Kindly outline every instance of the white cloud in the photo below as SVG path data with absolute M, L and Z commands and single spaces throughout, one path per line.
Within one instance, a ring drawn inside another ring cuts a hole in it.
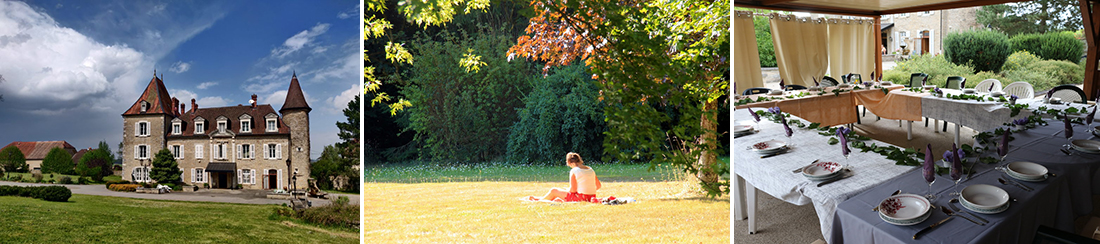
M 148 55 L 124 45 L 104 45 L 70 28 L 62 27 L 51 17 L 35 10 L 24 2 L 0 1 L 0 56 L 5 64 L 0 66 L 0 72 L 7 81 L 0 88 L 0 94 L 4 94 L 8 107 L 14 110 L 45 114 L 44 110 L 56 111 L 75 108 L 102 109 L 127 106 L 133 101 L 122 101 L 134 98 L 152 73 L 152 62 Z
M 350 88 L 344 91 L 338 95 L 334 97 L 330 98 L 325 101 L 327 105 L 324 110 L 334 114 L 342 114 L 343 109 L 347 108 L 349 102 L 353 100 L 355 96 L 359 94 L 362 90 L 357 84 L 353 84 Z
M 310 82 L 321 82 L 330 80 L 334 80 L 340 83 L 346 83 L 347 81 L 356 79 L 358 74 L 361 57 L 358 53 L 354 53 L 339 59 L 335 59 L 328 65 L 314 71 L 303 73 L 303 76 L 310 76 Z
M 308 30 L 304 30 L 294 35 L 286 40 L 283 45 L 272 50 L 272 55 L 281 58 L 286 56 L 312 43 L 316 37 L 326 32 L 331 24 L 325 23 L 319 23 Z
M 174 63 L 170 69 L 170 71 L 177 73 L 181 73 L 185 72 L 189 70 L 191 66 L 191 62 L 187 62 L 177 61 L 178 62 Z
M 346 10 L 342 12 L 338 13 L 337 17 L 340 19 L 346 19 L 358 16 L 360 10 L 362 5 L 358 4 L 353 8 Z
M 288 90 L 280 90 L 271 93 L 265 96 L 261 94 L 258 98 L 260 102 L 257 104 L 269 104 L 276 110 L 280 109 L 285 101 L 287 94 Z M 316 102 L 305 88 L 303 88 L 303 94 L 308 104 L 314 104 L 310 107 L 315 107 Z
M 214 86 L 218 84 L 218 82 L 202 82 L 204 83 L 200 83 L 197 87 L 197 89 L 206 89 L 210 87 Z
M 230 104 L 230 100 L 224 98 L 219 96 L 205 97 L 200 97 L 197 93 L 187 90 L 181 90 L 169 89 L 169 94 L 175 98 L 179 99 L 181 104 L 186 104 L 187 110 L 193 109 L 190 104 L 191 99 L 196 99 L 196 104 L 201 108 L 221 107 L 226 106 Z

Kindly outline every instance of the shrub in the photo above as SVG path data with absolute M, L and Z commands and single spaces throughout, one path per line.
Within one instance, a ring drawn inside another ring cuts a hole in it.
M 1084 51 L 1084 44 L 1074 36 L 1074 32 L 1049 32 L 1044 34 L 1023 34 L 1015 36 L 1010 40 L 1013 52 L 1024 50 L 1028 51 L 1043 59 L 1050 60 L 1062 60 L 1072 62 L 1077 62 L 1081 57 Z
M 116 191 L 125 192 L 132 192 L 136 191 L 136 188 L 141 187 L 141 185 L 135 184 L 111 184 L 108 188 L 108 189 Z
M 598 159 L 602 154 L 604 137 L 607 127 L 604 118 L 603 103 L 599 101 L 599 89 L 584 65 L 571 65 L 556 70 L 550 76 L 535 79 L 532 90 L 524 99 L 525 107 L 518 111 L 519 120 L 511 127 L 507 145 L 508 159 L 512 161 L 558 162 L 566 152 L 576 152 L 590 159 Z
M 85 177 L 77 177 L 77 179 L 76 184 L 80 184 L 82 185 L 87 183 L 87 180 L 86 182 Z
M 1005 34 L 989 30 L 973 30 L 962 32 L 949 34 L 944 41 L 945 55 L 948 61 L 961 65 L 968 64 L 973 66 L 974 70 L 979 71 L 986 71 L 999 72 L 1008 55 L 1010 54 L 1008 38 Z
M 346 205 L 350 202 L 350 199 L 346 196 L 338 196 L 337 198 L 332 200 L 332 204 L 341 206 Z
M 43 175 L 40 173 L 36 172 L 32 174 L 32 178 L 33 177 L 35 183 L 41 183 L 43 178 Z
M 1026 50 L 1021 50 L 1015 52 L 1008 57 L 1005 62 L 1002 68 L 1002 71 L 1020 70 L 1024 68 L 1033 63 L 1038 62 L 1043 60 L 1039 57 Z
M 348 227 L 353 227 L 357 226 L 359 218 L 359 207 L 355 205 L 343 205 L 329 204 L 331 205 L 304 209 L 297 212 L 296 217 L 304 221 L 315 224 L 327 226 Z
M 1029 34 L 1020 34 L 1012 37 L 1009 40 L 1012 52 L 1014 53 L 1022 51 L 1026 51 L 1033 54 L 1037 54 L 1041 53 L 1043 42 L 1042 44 L 1042 39 L 1043 35 L 1038 33 L 1033 33 Z
M 914 56 L 910 60 L 899 63 L 891 70 L 885 72 L 884 79 L 896 83 L 905 85 L 909 84 L 909 78 L 912 73 L 925 73 L 929 75 L 927 84 L 941 86 L 945 84 L 948 76 L 966 76 L 974 73 L 974 69 L 966 65 L 957 65 L 947 61 L 943 55 L 939 55 L 923 54 L 925 55 Z
M 23 175 L 12 175 L 9 179 L 10 181 L 14 181 L 18 182 L 23 180 Z
M 770 28 L 770 22 L 768 17 L 762 16 L 754 16 L 754 26 L 760 62 L 760 67 L 777 67 L 777 62 L 775 56 L 773 37 Z
M 157 152 L 152 163 L 153 167 L 150 171 L 150 178 L 156 182 L 165 183 L 175 183 L 181 181 L 181 172 L 172 152 L 166 148 L 164 148 Z
M 45 186 L 38 191 L 39 195 L 34 198 L 39 198 L 44 200 L 58 202 L 65 202 L 72 196 L 71 190 L 63 186 Z
M 111 185 L 116 184 L 128 184 L 131 182 L 124 180 L 110 180 L 105 183 L 105 187 L 110 188 Z
M 281 220 L 289 218 L 293 218 L 295 214 L 295 211 L 289 207 L 285 205 L 285 202 L 283 205 L 279 206 L 275 206 L 274 205 L 272 214 L 269 217 L 270 220 Z
M 58 181 L 59 184 L 72 184 L 73 182 L 71 178 L 72 177 L 66 176 L 62 176 Z
M 986 71 L 982 71 L 975 74 L 965 75 L 961 75 L 966 78 L 966 88 L 973 88 L 980 82 L 987 79 L 996 79 L 1000 81 L 1002 85 L 1002 87 L 1006 85 L 1011 84 L 1013 80 L 1002 76 L 998 74 Z
M 1076 64 L 1069 62 L 1058 60 L 1048 60 L 1038 62 L 1028 65 L 1025 69 L 1007 72 L 1004 76 L 1017 81 L 1026 81 L 1032 85 L 1037 92 L 1050 89 L 1058 85 L 1067 84 L 1081 84 L 1083 81 L 1084 71 Z
M 57 202 L 66 202 L 71 196 L 71 190 L 63 186 L 44 186 L 36 187 L 32 186 L 28 187 L 16 186 L 0 186 L 0 196 L 14 196 L 29 197 Z

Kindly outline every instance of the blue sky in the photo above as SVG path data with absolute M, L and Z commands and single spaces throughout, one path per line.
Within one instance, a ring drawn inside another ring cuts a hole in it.
M 153 76 L 154 69 L 162 76 L 169 91 L 190 109 L 189 100 L 196 98 L 200 108 L 247 104 L 252 94 L 258 95 L 260 104 L 270 104 L 277 109 L 281 107 L 292 73 L 296 72 L 310 107 L 312 155 L 318 157 L 324 146 L 338 142 L 336 122 L 346 120 L 340 112 L 361 89 L 359 1 L 54 1 L 0 2 L 0 93 L 4 100 L 0 104 L 0 146 L 16 141 L 64 140 L 78 148 L 96 147 L 98 141 L 105 140 L 116 150 L 122 136 L 122 112 L 132 105 Z

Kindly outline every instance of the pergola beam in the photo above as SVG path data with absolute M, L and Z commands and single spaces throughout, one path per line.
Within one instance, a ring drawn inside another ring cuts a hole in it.
M 739 1 L 735 0 L 734 5 L 736 7 L 763 9 L 782 11 L 800 12 L 804 12 L 820 14 L 825 14 L 844 15 L 866 17 L 873 17 L 881 15 L 873 11 L 864 11 L 849 9 L 831 8 L 824 8 L 813 6 L 809 7 L 796 5 L 792 5 L 788 3 L 784 3 L 771 5 L 766 5 L 759 1 Z
M 970 1 L 963 1 L 945 2 L 941 3 L 909 7 L 885 10 L 881 11 L 884 14 L 888 14 L 905 13 L 940 10 L 981 6 L 1001 4 L 1006 3 L 1030 1 L 1031 0 L 974 0 Z
M 1096 88 L 1100 88 L 1100 77 L 1097 76 L 1098 49 L 1096 45 L 1098 30 L 1097 28 L 1100 27 L 1100 14 L 1097 14 L 1093 0 L 1079 0 L 1081 14 L 1087 46 L 1085 72 L 1083 84 L 1083 90 L 1094 99 L 1099 95 Z

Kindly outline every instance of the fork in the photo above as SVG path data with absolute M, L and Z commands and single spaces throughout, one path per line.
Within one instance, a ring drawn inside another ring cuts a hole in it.
M 958 198 L 954 198 L 949 201 L 949 207 L 953 209 L 954 211 L 967 214 L 978 219 L 979 220 L 985 223 L 989 223 L 989 221 L 974 214 L 966 211 L 963 211 L 953 203 L 958 203 Z

